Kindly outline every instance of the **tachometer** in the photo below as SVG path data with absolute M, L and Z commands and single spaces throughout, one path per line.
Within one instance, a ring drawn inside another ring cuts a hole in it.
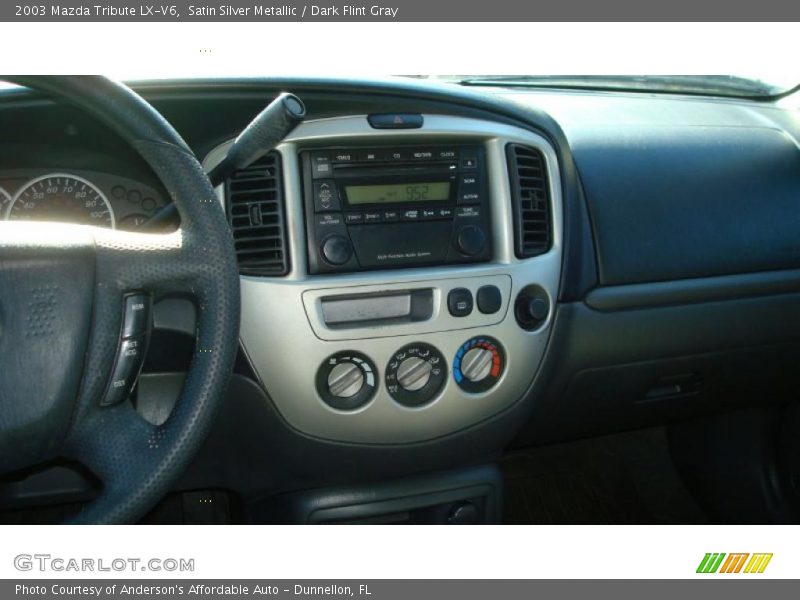
M 115 228 L 115 216 L 110 204 L 104 194 L 88 180 L 74 175 L 62 173 L 53 173 L 36 178 L 24 185 L 17 193 L 7 211 L 7 219 L 12 220 L 29 220 L 65 222 Z

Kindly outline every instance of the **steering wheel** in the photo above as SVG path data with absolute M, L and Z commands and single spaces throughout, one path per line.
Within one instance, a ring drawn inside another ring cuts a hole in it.
M 123 85 L 98 76 L 4 77 L 9 81 L 33 88 L 83 109 L 113 129 L 139 153 L 162 182 L 181 216 L 180 230 L 167 234 L 132 233 L 85 226 L 36 222 L 0 222 L 0 473 L 18 470 L 59 457 L 73 459 L 87 466 L 103 483 L 102 492 L 69 521 L 76 523 L 133 523 L 146 513 L 180 476 L 208 433 L 221 402 L 237 351 L 240 303 L 238 270 L 230 229 L 206 174 L 187 145 L 167 121 L 141 97 Z M 180 397 L 166 423 L 156 426 L 143 419 L 127 401 L 108 406 L 103 403 L 122 338 L 124 298 L 131 292 L 142 292 L 155 299 L 167 294 L 190 294 L 197 307 L 197 327 L 195 349 Z

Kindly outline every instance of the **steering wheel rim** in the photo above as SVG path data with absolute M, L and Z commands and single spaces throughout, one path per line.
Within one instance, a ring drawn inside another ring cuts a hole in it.
M 3 77 L 8 81 L 30 87 L 81 108 L 113 129 L 144 158 L 166 189 L 181 216 L 181 228 L 171 234 L 144 234 L 83 227 L 60 227 L 59 232 L 72 231 L 66 238 L 89 240 L 94 262 L 93 308 L 87 341 L 83 375 L 61 443 L 47 451 L 84 463 L 104 483 L 102 492 L 72 519 L 72 523 L 122 523 L 138 521 L 166 492 L 186 467 L 206 437 L 223 398 L 237 350 L 240 305 L 238 268 L 230 229 L 207 176 L 194 155 L 172 126 L 148 103 L 124 85 L 99 76 L 44 76 L 40 77 Z M 194 352 L 180 397 L 165 424 L 156 426 L 142 419 L 128 401 L 111 406 L 101 406 L 119 344 L 124 294 L 132 291 L 146 291 L 155 297 L 176 293 L 192 295 L 197 307 L 197 333 Z M 53 238 L 49 224 L 15 223 L 2 223 L 0 258 L 45 248 L 49 251 L 58 250 L 64 242 Z

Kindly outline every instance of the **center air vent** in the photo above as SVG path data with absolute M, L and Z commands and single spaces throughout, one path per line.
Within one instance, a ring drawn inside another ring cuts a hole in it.
M 550 198 L 546 165 L 543 154 L 539 150 L 529 147 L 510 143 L 507 147 L 507 156 L 514 214 L 515 236 L 515 253 L 518 258 L 527 258 L 547 252 L 551 245 L 551 223 Z
M 271 152 L 248 167 L 234 172 L 226 183 L 226 192 L 228 216 L 232 231 L 241 274 L 281 276 L 288 273 L 289 267 L 286 233 L 285 206 L 283 194 L 282 175 L 280 155 L 276 152 Z

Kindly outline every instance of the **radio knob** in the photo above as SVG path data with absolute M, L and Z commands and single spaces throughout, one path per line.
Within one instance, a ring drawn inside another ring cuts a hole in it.
M 492 368 L 493 358 L 492 352 L 484 348 L 475 347 L 469 350 L 464 356 L 461 362 L 461 371 L 465 378 L 470 381 L 477 382 L 486 378 L 489 374 Z
M 397 381 L 403 389 L 412 392 L 422 389 L 428 382 L 431 376 L 432 365 L 429 362 L 418 357 L 412 357 L 404 360 L 399 366 L 397 370 Z
M 364 376 L 360 367 L 352 362 L 344 362 L 335 366 L 329 374 L 327 382 L 329 391 L 333 396 L 340 398 L 345 398 L 353 396 L 360 391 L 364 383 Z
M 321 248 L 321 251 L 324 259 L 331 264 L 336 265 L 342 265 L 348 262 L 352 254 L 352 245 L 348 238 L 341 235 L 332 235 L 325 240 Z
M 457 236 L 456 245 L 457 249 L 463 254 L 470 256 L 474 256 L 480 254 L 484 249 L 486 242 L 486 238 L 485 234 L 481 228 L 475 225 L 466 225 L 460 229 Z

